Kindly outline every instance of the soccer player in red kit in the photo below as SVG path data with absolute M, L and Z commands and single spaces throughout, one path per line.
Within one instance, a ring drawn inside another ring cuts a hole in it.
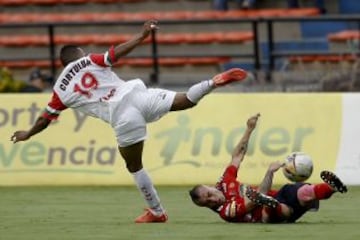
M 81 48 L 71 45 L 64 46 L 60 53 L 60 58 L 64 68 L 53 88 L 53 95 L 44 112 L 30 129 L 26 131 L 16 131 L 11 138 L 14 143 L 25 141 L 47 128 L 52 120 L 56 119 L 62 111 L 71 108 L 93 117 L 101 119 L 111 125 L 115 133 L 120 154 L 124 159 L 128 170 L 133 176 L 136 184 L 148 206 L 143 214 L 134 220 L 138 223 L 166 222 L 168 217 L 147 171 L 143 168 L 142 157 L 143 148 L 146 137 L 146 124 L 157 120 L 170 111 L 184 110 L 194 106 L 206 95 L 216 88 L 235 81 L 244 81 L 248 76 L 247 72 L 238 68 L 234 68 L 215 76 L 211 79 L 202 81 L 190 87 L 186 93 L 180 93 L 168 90 L 156 88 L 147 88 L 140 79 L 125 81 L 121 79 L 111 70 L 111 66 L 117 62 L 120 58 L 128 54 L 154 31 L 159 28 L 156 20 L 145 21 L 141 32 L 128 41 L 111 48 L 103 54 L 86 54 Z
M 203 207 L 207 207 L 219 214 L 222 219 L 229 222 L 275 223 L 293 223 L 308 211 L 316 211 L 319 207 L 319 201 L 330 198 L 336 192 L 344 193 L 347 192 L 347 188 L 335 174 L 329 171 L 322 171 L 320 175 L 324 182 L 319 184 L 298 183 L 286 184 L 279 190 L 271 189 L 274 173 L 280 169 L 284 163 L 278 162 L 274 162 L 270 164 L 262 182 L 258 187 L 252 187 L 236 180 L 239 167 L 246 153 L 247 146 L 250 136 L 256 125 L 259 115 L 258 113 L 247 121 L 247 128 L 241 140 L 232 153 L 232 160 L 222 176 L 215 186 L 198 185 L 193 188 L 189 193 L 193 202 L 197 205 Z
M 217 182 L 215 186 L 199 185 L 195 186 L 189 193 L 193 202 L 197 205 L 203 207 L 207 207 L 219 214 L 220 217 L 226 221 L 231 222 L 254 222 L 252 215 L 252 211 L 260 205 L 264 205 L 274 209 L 279 203 L 271 197 L 261 193 L 255 190 L 251 187 L 237 180 L 237 175 L 240 165 L 243 160 L 247 150 L 247 147 L 251 134 L 255 128 L 260 114 L 256 114 L 247 120 L 247 128 L 242 138 L 233 151 L 231 161 L 229 165 L 225 170 L 219 181 Z

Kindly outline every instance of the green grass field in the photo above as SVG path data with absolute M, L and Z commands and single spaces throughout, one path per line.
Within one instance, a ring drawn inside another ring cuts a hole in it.
M 144 202 L 135 187 L 20 187 L 12 188 L 0 188 L 0 240 L 21 239 L 51 240 L 60 239 L 70 240 L 89 239 L 128 239 L 135 240 L 140 239 L 149 240 L 156 239 L 176 240 L 199 239 L 213 240 L 230 239 L 261 239 L 266 240 L 291 239 L 314 239 L 318 240 L 347 239 L 356 240 L 360 239 L 360 187 L 350 187 L 349 192 L 343 195 L 335 194 L 332 199 L 322 202 L 320 211 L 316 213 L 307 213 L 297 224 L 232 224 L 223 222 L 219 217 L 207 209 L 193 206 L 187 194 L 188 187 L 159 187 L 158 190 L 169 215 L 169 222 L 165 224 L 136 224 L 132 221 L 141 213 Z

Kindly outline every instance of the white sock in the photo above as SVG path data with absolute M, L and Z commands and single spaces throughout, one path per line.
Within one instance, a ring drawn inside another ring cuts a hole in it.
M 197 104 L 203 97 L 209 93 L 214 89 L 214 85 L 213 80 L 205 80 L 190 87 L 186 94 L 187 98 L 193 103 Z
M 161 215 L 164 211 L 163 207 L 161 206 L 160 199 L 145 168 L 140 170 L 134 173 L 132 173 L 138 188 L 143 195 L 144 198 L 151 210 L 157 215 Z

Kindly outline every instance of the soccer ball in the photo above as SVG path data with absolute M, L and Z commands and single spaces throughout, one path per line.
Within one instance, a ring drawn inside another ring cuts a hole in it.
M 282 169 L 283 171 L 284 176 L 289 180 L 293 182 L 302 182 L 306 180 L 311 176 L 313 169 L 313 162 L 310 156 L 302 152 L 294 152 L 292 153 L 286 157 L 285 164 Z

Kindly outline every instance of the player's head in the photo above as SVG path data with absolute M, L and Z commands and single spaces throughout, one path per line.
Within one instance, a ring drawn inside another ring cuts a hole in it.
M 214 187 L 212 187 L 204 185 L 196 185 L 196 186 L 192 188 L 189 192 L 191 198 L 194 203 L 198 206 L 203 207 L 214 208 L 219 206 L 225 203 L 225 197 L 222 192 L 217 189 Z
M 66 45 L 62 47 L 60 51 L 60 58 L 61 62 L 64 67 L 68 65 L 70 63 L 80 58 L 85 56 L 85 52 L 79 47 L 75 45 Z

